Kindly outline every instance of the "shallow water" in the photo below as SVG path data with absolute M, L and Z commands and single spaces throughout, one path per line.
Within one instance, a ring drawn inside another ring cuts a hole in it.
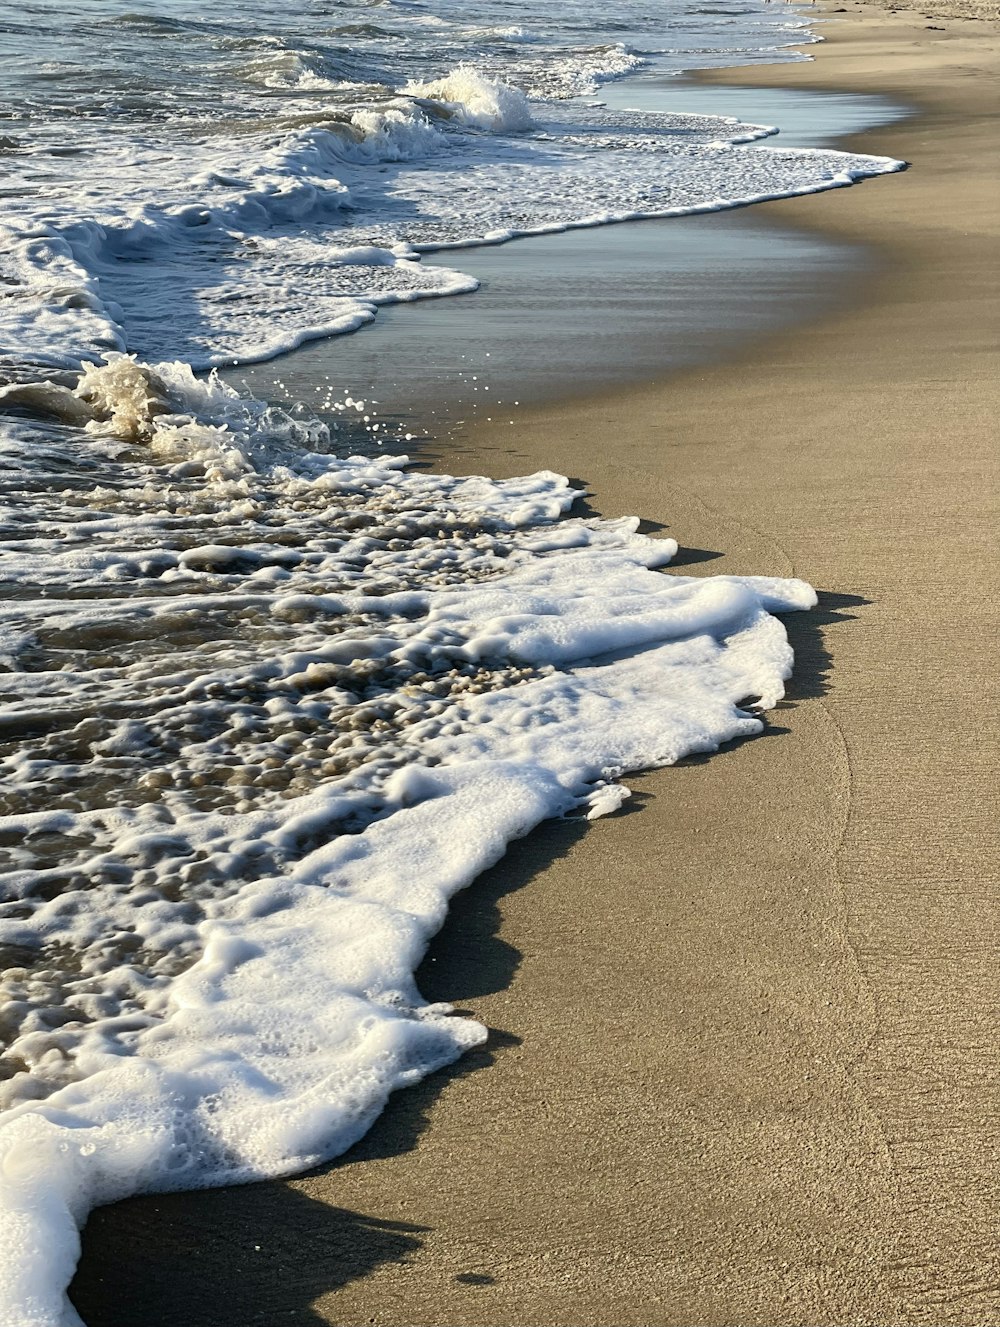
M 150 361 L 178 358 L 197 367 L 266 359 L 315 337 L 355 330 L 387 303 L 472 290 L 476 283 L 460 264 L 420 264 L 420 252 L 627 218 L 713 211 L 765 198 L 820 190 L 897 168 L 895 162 L 767 142 L 773 126 L 720 120 L 714 113 L 619 107 L 593 95 L 604 83 L 638 68 L 661 80 L 691 65 L 773 58 L 804 29 L 794 12 L 747 0 L 706 8 L 679 3 L 654 14 L 635 0 L 599 15 L 586 0 L 560 7 L 558 20 L 534 13 L 531 0 L 486 4 L 460 19 L 449 6 L 410 2 L 263 5 L 247 0 L 214 17 L 177 0 L 168 14 L 79 3 L 62 12 L 30 4 L 1 31 L 4 197 L 0 347 L 8 376 L 29 363 L 69 368 L 108 349 L 133 352 Z
M 686 367 L 713 362 L 753 340 L 812 317 L 836 304 L 848 286 L 872 268 L 870 256 L 851 246 L 752 221 L 752 212 L 633 223 L 627 226 L 527 239 L 497 248 L 480 248 L 463 253 L 463 267 L 481 282 L 476 292 L 461 299 L 388 308 L 353 337 L 309 343 L 278 362 L 224 370 L 223 377 L 232 385 L 269 398 L 307 402 L 320 411 L 331 392 L 354 391 L 370 403 L 389 435 L 446 438 L 482 419 L 502 423 L 516 432 L 522 409 L 567 397 L 641 384 Z
M 872 269 L 873 257 L 858 247 L 756 220 L 752 209 L 565 232 L 463 251 L 461 265 L 480 284 L 470 297 L 386 308 L 354 337 L 308 343 L 279 362 L 223 370 L 226 381 L 269 399 L 310 402 L 319 411 L 331 392 L 361 395 L 395 435 L 447 437 L 482 419 L 516 428 L 521 407 L 648 382 L 667 373 L 716 361 L 747 343 L 832 309 Z M 600 100 L 619 109 L 703 115 L 712 107 L 740 121 L 780 126 L 777 140 L 791 147 L 836 146 L 850 135 L 896 121 L 908 112 L 886 99 L 860 95 L 701 85 L 677 74 L 640 70 L 601 89 Z

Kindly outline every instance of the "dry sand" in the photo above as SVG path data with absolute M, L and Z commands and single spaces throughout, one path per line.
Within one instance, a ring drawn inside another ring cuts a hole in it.
M 853 189 L 769 206 L 773 217 L 876 246 L 883 263 L 859 304 L 802 330 L 764 340 L 740 361 L 614 397 L 566 404 L 530 416 L 516 435 L 482 432 L 445 466 L 501 474 L 548 466 L 586 479 L 595 510 L 670 523 L 691 570 L 802 575 L 823 591 L 820 611 L 788 622 L 799 655 L 795 680 L 766 737 L 636 781 L 637 810 L 588 828 L 557 824 L 531 836 L 460 901 L 420 975 L 427 997 L 456 999 L 497 1030 L 488 1051 L 396 1098 L 368 1138 L 341 1162 L 305 1179 L 208 1194 L 137 1200 L 93 1215 L 75 1295 L 90 1324 L 244 1327 L 249 1324 L 681 1325 L 998 1324 L 996 974 L 996 537 L 998 128 L 996 26 L 851 5 L 813 63 L 747 71 L 746 82 L 885 92 L 920 106 L 919 116 L 856 144 L 913 161 L 913 170 Z

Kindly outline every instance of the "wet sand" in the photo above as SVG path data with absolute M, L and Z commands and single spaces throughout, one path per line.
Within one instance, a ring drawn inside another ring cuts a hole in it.
M 850 144 L 910 159 L 913 170 L 847 191 L 768 205 L 774 219 L 870 246 L 879 262 L 857 302 L 786 334 L 766 336 L 740 359 L 643 388 L 535 410 L 514 431 L 481 425 L 441 459 L 447 469 L 507 474 L 547 466 L 584 478 L 601 514 L 638 513 L 680 539 L 684 570 L 803 575 L 822 591 L 820 611 L 787 621 L 797 650 L 797 673 L 766 737 L 635 780 L 632 809 L 587 828 L 559 823 L 528 837 L 456 904 L 419 977 L 425 995 L 465 1006 L 495 1029 L 486 1051 L 398 1096 L 367 1138 L 338 1163 L 291 1183 L 137 1200 L 93 1214 L 74 1296 L 88 1323 L 448 1325 L 970 1324 L 1000 1322 L 1000 1271 L 996 1250 L 996 665 L 997 330 L 997 27 L 851 5 L 811 63 L 745 71 L 747 82 L 883 92 L 919 106 L 920 116 Z
M 684 216 L 582 228 L 424 256 L 424 266 L 456 267 L 481 283 L 477 291 L 461 297 L 385 306 L 358 334 L 313 341 L 276 360 L 222 370 L 222 377 L 239 390 L 267 399 L 309 404 L 322 414 L 328 393 L 365 399 L 397 450 L 424 452 L 426 437 L 462 439 L 490 418 L 517 434 L 524 409 L 659 381 L 682 369 L 729 361 L 751 340 L 801 324 L 856 301 L 874 263 L 866 248 L 787 225 L 751 206 Z M 616 110 L 715 113 L 753 124 L 781 125 L 768 147 L 832 147 L 844 134 L 895 121 L 909 112 L 884 98 L 864 94 L 698 84 L 693 78 L 643 72 L 602 88 L 601 100 Z M 362 430 L 352 445 L 371 443 Z
M 390 441 L 392 449 L 423 456 L 427 431 L 435 438 L 464 439 L 491 417 L 516 438 L 526 410 L 600 391 L 622 391 L 681 369 L 731 359 L 749 339 L 813 320 L 818 312 L 847 304 L 872 267 L 862 249 L 755 218 L 755 207 L 699 215 L 586 228 L 432 256 L 434 261 L 448 261 L 483 284 L 471 295 L 389 306 L 356 334 L 312 342 L 275 361 L 228 369 L 221 375 L 237 389 L 261 397 L 319 405 L 328 391 L 374 402 L 373 413 L 397 438 L 412 430 L 420 442 Z

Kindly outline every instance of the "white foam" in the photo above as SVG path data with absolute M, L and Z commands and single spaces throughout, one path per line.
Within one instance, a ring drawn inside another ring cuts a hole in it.
M 1 535 L 14 593 L 0 611 L 8 667 L 7 730 L 34 734 L 6 747 L 0 839 L 9 845 L 0 941 L 24 950 L 27 966 L 6 972 L 0 1014 L 7 1045 L 6 1111 L 0 1119 L 0 1210 L 8 1245 L 0 1276 L 0 1322 L 39 1327 L 74 1321 L 64 1297 L 87 1210 L 135 1191 L 205 1186 L 286 1173 L 343 1151 L 365 1131 L 391 1092 L 449 1061 L 486 1036 L 481 1024 L 423 1000 L 412 976 L 452 897 L 541 819 L 577 810 L 591 818 L 611 812 L 628 796 L 620 775 L 761 731 L 760 709 L 778 701 L 793 658 L 776 611 L 808 608 L 816 597 L 801 581 L 664 575 L 677 544 L 639 535 L 636 520 L 600 521 L 567 515 L 575 490 L 548 472 L 504 482 L 413 473 L 402 458 L 337 458 L 312 450 L 323 436 L 184 368 L 116 359 L 86 372 L 72 397 L 91 410 L 86 479 L 37 499 L 35 532 L 12 523 Z M 61 409 L 49 387 L 37 395 L 41 409 Z
M 461 67 L 446 77 L 429 83 L 410 83 L 403 89 L 406 94 L 424 104 L 435 103 L 444 108 L 461 124 L 495 133 L 524 133 L 535 127 L 528 100 L 523 93 L 501 82 L 487 78 L 472 67 Z

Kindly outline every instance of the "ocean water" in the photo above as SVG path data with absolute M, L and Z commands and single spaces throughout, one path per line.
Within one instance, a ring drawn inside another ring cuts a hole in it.
M 358 329 L 384 304 L 473 291 L 460 251 L 470 245 L 642 217 L 686 215 L 848 184 L 901 167 L 889 159 L 776 144 L 771 129 L 707 111 L 629 109 L 602 101 L 601 87 L 634 73 L 787 58 L 809 35 L 795 11 L 753 0 L 660 4 L 505 0 L 459 7 L 447 0 L 234 0 L 219 6 L 31 0 L 0 18 L 2 194 L 0 265 L 0 667 L 0 799 L 0 1323 L 26 1327 L 79 1322 L 66 1296 L 88 1210 L 142 1189 L 194 1188 L 293 1172 L 343 1151 L 367 1129 L 389 1096 L 485 1038 L 482 1025 L 422 999 L 412 975 L 451 898 L 546 816 L 609 814 L 628 796 L 622 776 L 759 732 L 794 663 L 778 613 L 812 607 L 815 593 L 799 580 L 665 574 L 677 544 L 640 535 L 635 517 L 606 521 L 573 514 L 579 490 L 551 471 L 502 482 L 417 472 L 367 397 L 334 388 L 308 406 L 257 400 L 208 370 L 268 360 L 300 343 Z

